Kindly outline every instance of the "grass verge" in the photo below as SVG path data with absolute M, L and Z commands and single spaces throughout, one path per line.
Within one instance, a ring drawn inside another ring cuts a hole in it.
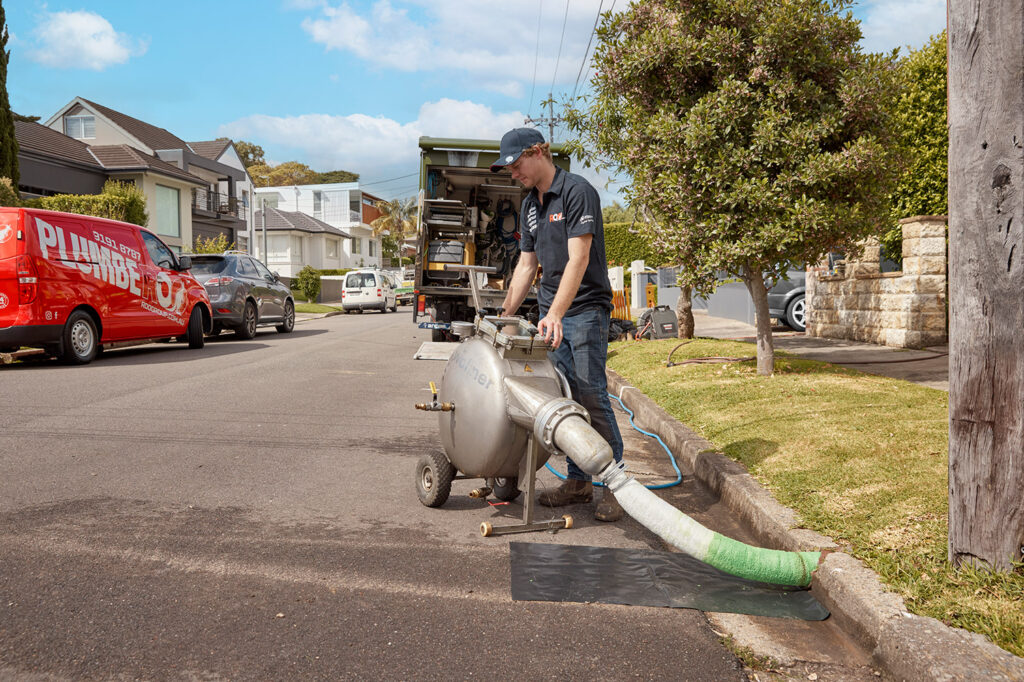
M 323 313 L 334 312 L 342 310 L 342 307 L 313 303 L 315 304 L 305 303 L 295 303 L 295 312 L 300 313 Z
M 1024 564 L 1006 575 L 968 569 L 954 570 L 947 564 L 948 396 L 946 392 L 776 352 L 774 376 L 757 376 L 755 362 L 664 367 L 668 354 L 679 341 L 667 340 L 613 343 L 608 365 L 679 420 L 716 445 L 723 453 L 740 462 L 781 502 L 797 511 L 805 526 L 832 538 L 878 573 L 889 588 L 903 597 L 909 610 L 984 635 L 1013 654 L 1024 657 Z M 682 347 L 673 356 L 673 362 L 697 356 L 752 356 L 752 344 L 702 339 Z

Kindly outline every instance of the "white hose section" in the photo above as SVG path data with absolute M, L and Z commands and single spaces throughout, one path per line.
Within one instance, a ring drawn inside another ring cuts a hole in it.
M 631 476 L 626 481 L 613 490 L 616 499 L 627 513 L 644 526 L 673 546 L 696 558 L 703 560 L 708 556 L 710 546 L 715 534 L 659 497 Z

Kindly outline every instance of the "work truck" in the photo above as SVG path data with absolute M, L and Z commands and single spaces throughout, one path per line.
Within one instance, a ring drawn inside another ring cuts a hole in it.
M 481 304 L 488 313 L 498 314 L 519 255 L 520 208 L 527 190 L 513 180 L 507 168 L 493 174 L 489 168 L 498 158 L 499 141 L 421 137 L 419 141 L 421 159 L 417 217 L 419 226 L 414 283 L 415 302 L 413 319 L 421 328 L 432 329 L 432 341 L 452 340 L 450 323 L 460 321 L 472 322 L 476 313 L 469 278 L 475 276 Z M 534 287 L 518 312 L 536 324 L 539 318 Z M 551 145 L 552 157 L 558 167 L 569 171 L 569 158 L 562 145 Z M 450 265 L 482 266 L 487 272 L 449 269 Z

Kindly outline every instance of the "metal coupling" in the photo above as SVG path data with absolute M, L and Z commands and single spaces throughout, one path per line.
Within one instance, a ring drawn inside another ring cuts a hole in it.
M 589 424 L 591 416 L 582 406 L 569 398 L 556 398 L 545 404 L 536 415 L 534 422 L 534 434 L 538 441 L 550 451 L 564 454 L 556 446 L 554 442 L 554 433 L 560 423 L 569 416 L 582 416 Z

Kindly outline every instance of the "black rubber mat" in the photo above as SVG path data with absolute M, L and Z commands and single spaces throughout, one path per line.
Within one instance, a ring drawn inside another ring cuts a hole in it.
M 684 554 L 641 549 L 628 549 L 513 542 L 511 546 L 511 590 L 513 599 L 527 601 L 588 602 L 695 609 L 712 612 L 725 612 L 808 620 L 825 620 L 830 612 L 806 589 L 770 585 L 732 576 Z

